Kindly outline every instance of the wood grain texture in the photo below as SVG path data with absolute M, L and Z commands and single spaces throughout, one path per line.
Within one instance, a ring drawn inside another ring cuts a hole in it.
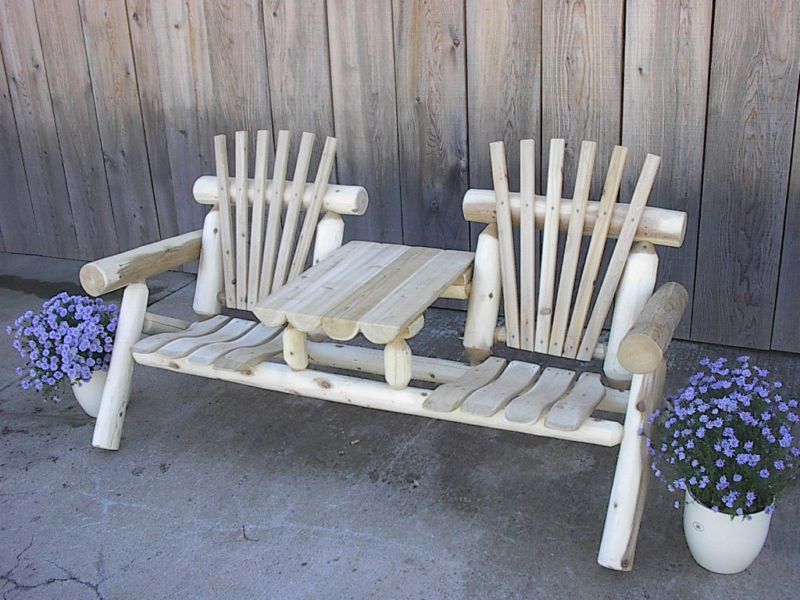
M 624 98 L 622 132 L 623 144 L 629 147 L 629 158 L 633 167 L 622 181 L 622 198 L 629 198 L 635 185 L 635 175 L 648 152 L 662 156 L 660 173 L 648 205 L 681 210 L 688 213 L 688 224 L 684 244 L 680 249 L 660 249 L 659 281 L 680 281 L 692 295 L 694 286 L 704 149 L 704 141 L 712 17 L 712 0 L 653 2 L 645 0 L 628 0 L 626 15 Z M 677 331 L 677 337 L 688 337 L 692 312 L 688 309 Z
M 9 88 L 35 221 L 26 224 L 25 230 L 29 232 L 35 222 L 42 249 L 48 255 L 79 259 L 80 252 L 61 158 L 46 72 L 32 0 L 23 0 L 16 2 L 0 2 L 0 40 Z
M 2 50 L 0 47 L 0 170 L 4 175 L 3 192 L 0 196 L 0 230 L 2 234 L 4 250 L 9 252 L 41 254 L 45 252 L 36 224 L 35 214 L 28 188 L 19 140 L 3 58 Z
M 395 0 L 393 13 L 401 168 L 402 214 L 404 243 L 463 249 L 469 248 L 469 227 L 461 216 L 460 201 L 468 186 L 466 94 L 466 62 L 464 38 L 464 4 L 455 0 Z
M 327 136 L 334 136 L 334 128 L 326 7 L 324 0 L 265 0 L 263 4 L 263 14 L 273 125 L 275 130 L 286 129 L 298 134 L 303 131 L 314 132 L 321 141 Z M 290 173 L 294 171 L 298 145 L 291 148 L 288 168 Z M 312 164 L 318 164 L 323 144 L 318 144 L 312 155 Z
M 607 165 L 614 145 L 620 142 L 622 79 L 622 26 L 623 0 L 587 0 L 583 2 L 564 2 L 560 0 L 543 0 L 542 17 L 542 139 L 561 138 L 566 139 L 566 158 L 564 168 L 564 195 L 571 198 L 574 183 L 580 145 L 583 140 L 598 142 L 597 163 L 602 166 Z M 601 189 L 603 182 L 603 169 L 597 169 L 592 180 L 593 197 Z
M 759 348 L 769 348 L 775 304 L 788 181 L 800 65 L 800 4 L 792 1 L 773 1 L 767 11 L 761 3 L 735 2 L 716 4 L 708 110 L 707 155 L 703 180 L 703 200 L 692 328 L 692 337 L 703 341 Z
M 78 2 L 59 2 L 55 0 L 36 0 L 34 4 L 36 12 L 60 149 L 81 256 L 92 259 L 116 253 L 119 249 L 100 139 Z
M 400 243 L 403 239 L 401 208 L 397 110 L 391 0 L 375 0 L 366 3 L 355 0 L 328 0 L 328 19 L 334 120 L 339 143 L 339 155 L 337 160 L 338 180 L 343 183 L 363 185 L 370 195 L 369 212 L 365 218 L 346 218 L 346 238 Z
M 105 167 L 115 218 L 115 229 L 121 249 L 129 249 L 161 238 L 158 223 L 141 111 L 127 16 L 124 3 L 115 2 L 107 3 L 102 0 L 80 0 L 87 56 L 91 75 L 101 142 L 105 160 Z

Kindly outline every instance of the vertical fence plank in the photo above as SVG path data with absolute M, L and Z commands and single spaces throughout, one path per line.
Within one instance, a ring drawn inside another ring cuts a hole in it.
M 797 301 L 800 296 L 800 110 L 796 116 L 793 152 L 786 215 L 786 222 L 783 234 L 782 258 L 771 345 L 771 349 L 800 353 L 800 311 L 797 306 Z
M 455 0 L 419 0 L 409 1 L 395 0 L 393 12 L 400 150 L 402 209 L 404 240 L 407 244 L 464 249 L 469 247 L 469 229 L 461 214 L 461 199 L 468 186 L 467 150 L 466 77 L 463 2 Z
M 629 171 L 622 184 L 622 198 L 629 198 L 636 183 L 636 175 L 648 152 L 662 156 L 659 178 L 650 199 L 649 205 L 686 211 L 688 215 L 688 225 L 684 245 L 681 249 L 660 248 L 659 281 L 679 281 L 693 296 L 702 178 L 704 134 L 713 0 L 651 2 L 647 0 L 628 0 L 626 16 L 626 35 L 623 122 L 623 144 L 629 147 L 630 163 L 634 168 Z M 691 320 L 691 302 L 677 330 L 677 337 L 688 337 Z
M 369 193 L 369 209 L 364 217 L 346 218 L 346 236 L 353 238 L 399 243 L 403 240 L 399 170 L 398 132 L 391 0 L 375 0 L 365 3 L 358 0 L 328 0 L 328 18 L 334 119 L 339 151 L 337 161 L 338 180 L 343 183 L 363 185 Z
M 80 249 L 82 257 L 92 259 L 116 253 L 120 248 L 114 228 L 114 217 L 106 177 L 83 35 L 80 12 L 77 1 L 35 0 L 35 7 L 63 165 Z
M 40 239 L 33 206 L 27 184 L 20 145 L 3 58 L 2 48 L 0 46 L 0 173 L 4 173 L 3 192 L 0 196 L 0 231 L 2 231 L 4 250 L 8 252 L 42 254 L 45 250 Z
M 334 130 L 326 8 L 325 0 L 264 0 L 263 13 L 273 125 L 276 130 L 285 129 L 291 131 L 297 140 L 303 131 L 315 133 L 318 139 L 322 140 L 327 136 L 334 136 Z M 293 172 L 299 146 L 295 146 L 290 150 L 289 172 Z M 312 155 L 312 164 L 318 164 L 322 151 L 322 144 L 317 144 Z
M 147 151 L 126 11 L 124 3 L 99 0 L 81 0 L 86 47 L 92 80 L 101 141 L 105 157 L 106 172 L 115 216 L 116 231 L 121 249 L 128 249 L 159 239 L 160 235 Z
M 542 16 L 542 135 L 545 142 L 553 138 L 564 138 L 566 142 L 566 157 L 564 167 L 564 196 L 572 197 L 580 145 L 583 140 L 598 142 L 597 166 L 592 181 L 592 197 L 598 197 L 602 189 L 605 170 L 609 162 L 613 146 L 620 142 L 622 89 L 622 22 L 623 0 L 587 0 L 583 2 L 563 2 L 559 0 L 543 0 Z M 548 153 L 542 152 L 541 157 L 543 166 Z M 547 171 L 542 167 L 542 175 L 545 179 Z M 548 184 L 544 179 L 541 186 Z
M 32 0 L 21 0 L 12 2 L 0 2 L 0 38 L 26 176 L 42 250 L 48 255 L 75 258 L 80 258 L 80 253 L 58 142 L 58 138 Z M 27 232 L 33 227 L 26 227 Z
M 717 3 L 715 9 L 701 222 L 692 330 L 693 337 L 697 340 L 759 348 L 769 348 L 775 305 L 794 122 L 800 67 L 800 4 L 792 0 L 776 1 L 768 5 L 743 1 Z

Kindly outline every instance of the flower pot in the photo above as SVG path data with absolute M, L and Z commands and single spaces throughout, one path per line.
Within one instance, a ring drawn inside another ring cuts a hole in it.
M 91 417 L 96 418 L 99 411 L 102 395 L 107 376 L 107 371 L 96 370 L 92 372 L 91 378 L 87 381 L 80 380 L 72 382 L 72 389 L 75 397 L 78 403 L 84 411 Z
M 750 518 L 731 515 L 713 511 L 696 500 L 687 490 L 685 499 L 684 518 L 684 532 L 689 549 L 696 562 L 701 566 L 710 571 L 723 574 L 731 574 L 744 571 L 757 557 L 766 539 L 772 515 L 763 511 L 751 514 Z

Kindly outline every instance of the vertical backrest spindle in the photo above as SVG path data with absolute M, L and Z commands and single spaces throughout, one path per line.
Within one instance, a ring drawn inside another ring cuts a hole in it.
M 231 213 L 229 189 L 229 178 L 226 135 L 219 135 L 214 137 L 217 180 L 217 190 L 219 206 L 220 233 L 224 278 L 224 289 L 227 306 L 236 306 L 236 289 L 233 248 Z
M 290 146 L 290 136 L 288 131 L 282 130 L 279 132 L 272 180 L 268 191 L 269 201 L 269 207 L 264 248 L 261 269 L 259 297 L 265 297 L 271 292 L 275 261 L 278 244 L 281 234 L 281 215 L 282 211 L 286 176 Z
M 260 284 L 260 271 L 264 238 L 265 201 L 267 180 L 267 167 L 269 152 L 269 132 L 264 130 L 257 131 L 254 183 L 254 192 L 251 221 L 249 265 L 247 305 L 247 310 L 252 310 L 257 301 Z
M 249 248 L 248 240 L 249 230 L 248 171 L 248 136 L 246 131 L 237 131 L 235 135 L 235 164 L 237 199 L 235 214 L 236 282 L 236 309 L 247 309 L 248 287 L 248 272 L 247 263 Z
M 535 223 L 535 147 L 533 138 L 520 141 L 520 302 L 521 306 L 520 323 L 520 344 L 523 350 L 533 351 L 535 342 L 536 300 L 536 246 Z

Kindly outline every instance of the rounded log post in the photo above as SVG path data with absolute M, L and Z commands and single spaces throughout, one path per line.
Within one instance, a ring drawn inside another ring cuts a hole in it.
M 632 375 L 618 360 L 618 349 L 622 340 L 635 322 L 654 290 L 658 266 L 658 257 L 654 245 L 647 242 L 635 242 L 631 250 L 616 294 L 610 333 L 603 368 L 609 384 L 619 389 L 626 388 L 630 385 Z
M 344 221 L 339 214 L 332 212 L 327 212 L 319 222 L 316 231 L 316 237 L 313 254 L 313 264 L 316 264 L 342 245 L 344 230 Z
M 222 254 L 219 225 L 219 210 L 214 208 L 206 216 L 204 222 L 201 246 L 200 260 L 193 303 L 193 311 L 200 316 L 213 316 L 219 314 L 221 310 L 221 305 L 219 301 L 219 295 L 223 288 L 223 275 Z
M 412 353 L 410 348 L 405 340 L 401 338 L 397 338 L 385 346 L 384 351 L 384 359 L 385 377 L 388 384 L 394 389 L 402 389 L 408 386 L 411 380 L 412 368 Z
M 145 283 L 137 282 L 127 286 L 124 291 L 110 365 L 93 434 L 92 446 L 116 451 L 120 444 L 122 428 L 130 394 L 130 386 L 134 362 L 131 350 L 133 346 L 141 337 L 148 300 L 148 289 Z
M 296 371 L 307 369 L 308 364 L 307 335 L 303 332 L 298 330 L 291 325 L 287 325 L 282 335 L 283 343 L 283 354 L 284 360 L 289 367 Z
M 481 233 L 478 238 L 473 271 L 473 277 L 468 305 L 463 343 L 466 354 L 471 363 L 476 364 L 491 354 L 499 311 L 501 290 L 500 263 L 500 252 L 496 224 L 490 224 Z
M 618 352 L 618 358 L 624 368 L 633 373 L 647 373 L 656 369 L 663 359 L 667 347 L 688 303 L 688 293 L 682 285 L 676 282 L 668 282 L 660 287 L 647 302 L 633 326 L 621 342 Z

